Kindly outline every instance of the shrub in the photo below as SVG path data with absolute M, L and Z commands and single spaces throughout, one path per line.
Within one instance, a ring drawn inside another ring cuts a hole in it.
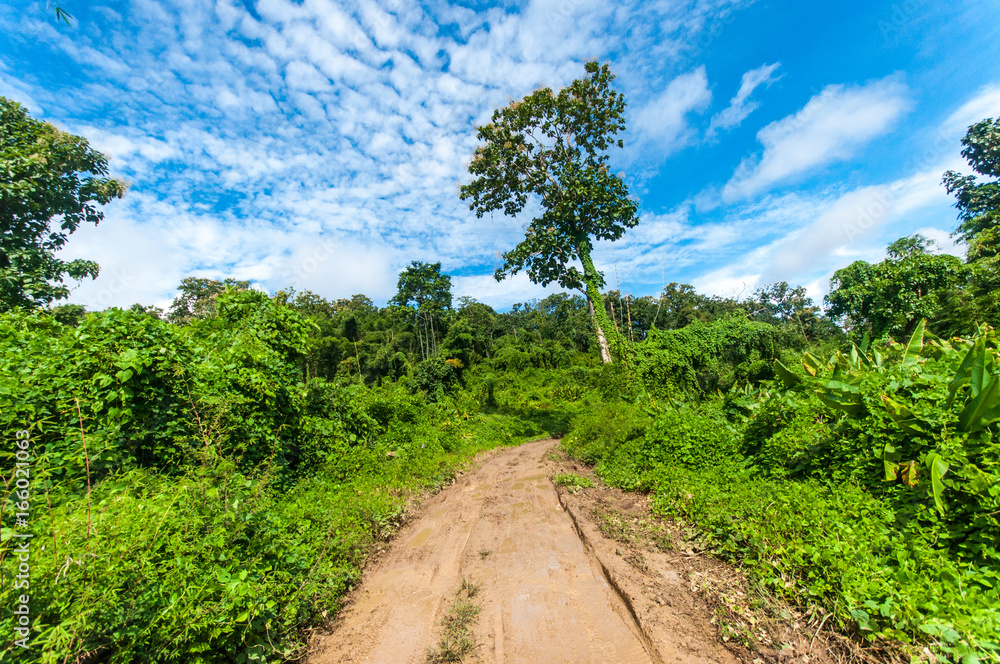
M 434 357 L 423 361 L 416 366 L 410 381 L 411 389 L 417 392 L 421 392 L 428 403 L 433 403 L 454 391 L 459 386 L 459 376 L 455 368 L 445 360 L 439 357 Z
M 739 435 L 717 408 L 707 405 L 699 407 L 683 405 L 678 407 L 662 406 L 653 410 L 655 414 L 643 431 L 609 452 L 598 466 L 598 470 L 607 481 L 628 490 L 649 490 L 653 488 L 652 480 L 658 467 L 700 469 L 711 468 L 720 473 L 730 472 L 740 464 Z
M 773 361 L 779 354 L 781 336 L 773 326 L 737 317 L 707 323 L 695 322 L 681 329 L 665 331 L 651 330 L 645 342 L 636 347 L 636 368 L 648 392 L 659 397 L 674 397 L 686 394 L 706 394 L 717 390 L 726 391 L 739 381 L 757 381 L 769 378 L 773 375 L 771 367 Z

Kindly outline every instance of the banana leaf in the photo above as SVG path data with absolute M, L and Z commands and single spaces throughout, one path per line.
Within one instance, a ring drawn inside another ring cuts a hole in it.
M 922 319 L 918 325 L 906 346 L 902 364 L 909 365 L 917 363 L 920 359 L 926 325 L 926 319 Z
M 949 465 L 940 454 L 931 451 L 925 458 L 925 464 L 930 472 L 932 487 L 932 492 L 936 507 L 941 514 L 944 514 L 945 509 L 942 497 L 944 488 L 942 479 L 949 469 Z
M 882 395 L 881 399 L 886 408 L 890 418 L 901 429 L 909 433 L 920 434 L 925 434 L 929 433 L 928 428 L 929 424 L 921 420 L 911 411 L 905 406 L 893 400 L 886 395 Z
M 989 424 L 1000 420 L 1000 382 L 996 376 L 991 376 L 978 395 L 968 400 L 967 404 L 959 416 L 959 425 L 961 430 L 971 432 L 980 430 Z
M 774 371 L 776 376 L 786 388 L 790 388 L 801 382 L 801 377 L 792 372 L 782 363 L 778 360 L 775 360 L 773 364 Z

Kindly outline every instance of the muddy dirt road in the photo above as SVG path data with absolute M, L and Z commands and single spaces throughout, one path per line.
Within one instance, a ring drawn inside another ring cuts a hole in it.
M 475 633 L 479 645 L 470 661 L 511 664 L 637 664 L 678 662 L 728 664 L 738 661 L 720 644 L 709 615 L 689 602 L 647 602 L 629 585 L 646 584 L 615 572 L 614 544 L 595 545 L 592 525 L 580 525 L 581 517 L 563 504 L 549 476 L 557 465 L 548 457 L 558 442 L 549 440 L 496 451 L 485 458 L 478 468 L 426 502 L 419 517 L 403 529 L 390 550 L 366 574 L 334 625 L 332 633 L 318 640 L 310 664 L 362 663 L 381 664 L 416 664 L 425 662 L 442 629 L 441 622 L 464 578 L 480 585 L 475 600 L 481 608 Z

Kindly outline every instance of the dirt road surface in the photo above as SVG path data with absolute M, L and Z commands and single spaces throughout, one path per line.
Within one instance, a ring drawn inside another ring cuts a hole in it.
M 689 600 L 677 601 L 677 595 L 690 592 L 671 570 L 657 570 L 655 579 L 639 576 L 617 556 L 613 541 L 597 542 L 596 530 L 562 500 L 550 478 L 556 463 L 549 458 L 558 441 L 548 440 L 495 451 L 483 459 L 477 469 L 459 477 L 455 484 L 426 501 L 420 516 L 402 530 L 390 549 L 365 575 L 326 637 L 319 639 L 309 664 L 369 663 L 374 664 L 416 664 L 426 662 L 428 649 L 434 646 L 442 629 L 441 622 L 464 578 L 481 587 L 475 599 L 481 608 L 476 629 L 478 648 L 467 661 L 509 664 L 665 664 L 675 662 L 698 664 L 732 664 L 738 660 L 721 645 L 708 613 Z M 662 599 L 666 587 L 675 597 Z

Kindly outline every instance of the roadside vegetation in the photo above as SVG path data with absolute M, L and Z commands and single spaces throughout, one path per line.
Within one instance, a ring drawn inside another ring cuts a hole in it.
M 455 299 L 442 264 L 415 261 L 400 273 L 396 296 L 383 308 L 362 294 L 332 301 L 309 291 L 260 292 L 235 279 L 186 278 L 168 311 L 142 305 L 94 312 L 66 303 L 65 279 L 96 275 L 96 263 L 53 258 L 79 224 L 101 221 L 100 207 L 126 191 L 84 141 L 29 118 L 22 107 L 3 99 L 2 161 L 9 178 L 0 187 L 0 221 L 5 227 L 0 294 L 0 428 L 3 432 L 0 561 L 6 579 L 16 564 L 16 533 L 32 534 L 30 590 L 0 589 L 0 631 L 15 634 L 17 597 L 30 591 L 32 648 L 3 642 L 0 660 L 24 662 L 277 662 L 301 658 L 311 629 L 335 614 L 370 554 L 396 531 L 416 497 L 447 485 L 459 467 L 480 451 L 542 437 L 564 436 L 563 449 L 619 488 L 652 493 L 656 512 L 694 525 L 707 549 L 740 565 L 769 592 L 830 612 L 829 628 L 890 644 L 918 658 L 965 662 L 1000 661 L 1000 383 L 999 218 L 1000 123 L 990 120 L 970 127 L 963 153 L 980 178 L 946 173 L 945 186 L 957 196 L 967 260 L 942 255 L 920 235 L 895 241 L 880 264 L 857 262 L 835 273 L 826 311 L 789 283 L 771 284 L 740 300 L 699 295 L 690 285 L 671 283 L 656 297 L 608 291 L 590 256 L 594 240 L 618 238 L 638 221 L 621 179 L 607 175 L 604 157 L 622 123 L 623 100 L 613 94 L 608 68 L 593 65 L 569 93 L 542 90 L 497 114 L 470 169 L 477 179 L 461 191 L 476 212 L 519 210 L 535 195 L 543 211 L 497 275 L 500 279 L 523 269 L 540 284 L 555 281 L 581 294 L 558 294 L 500 311 L 470 298 Z M 571 134 L 584 97 L 605 99 L 597 134 L 536 154 L 537 173 L 511 193 L 505 178 L 528 152 L 533 130 Z M 443 642 L 427 658 L 443 662 L 473 647 L 474 585 L 461 589 Z M 22 494 L 14 478 L 19 430 L 30 436 L 30 487 Z M 589 480 L 563 474 L 554 481 L 581 490 Z M 579 192 L 610 192 L 601 207 Z M 64 218 L 62 235 L 45 231 Z

